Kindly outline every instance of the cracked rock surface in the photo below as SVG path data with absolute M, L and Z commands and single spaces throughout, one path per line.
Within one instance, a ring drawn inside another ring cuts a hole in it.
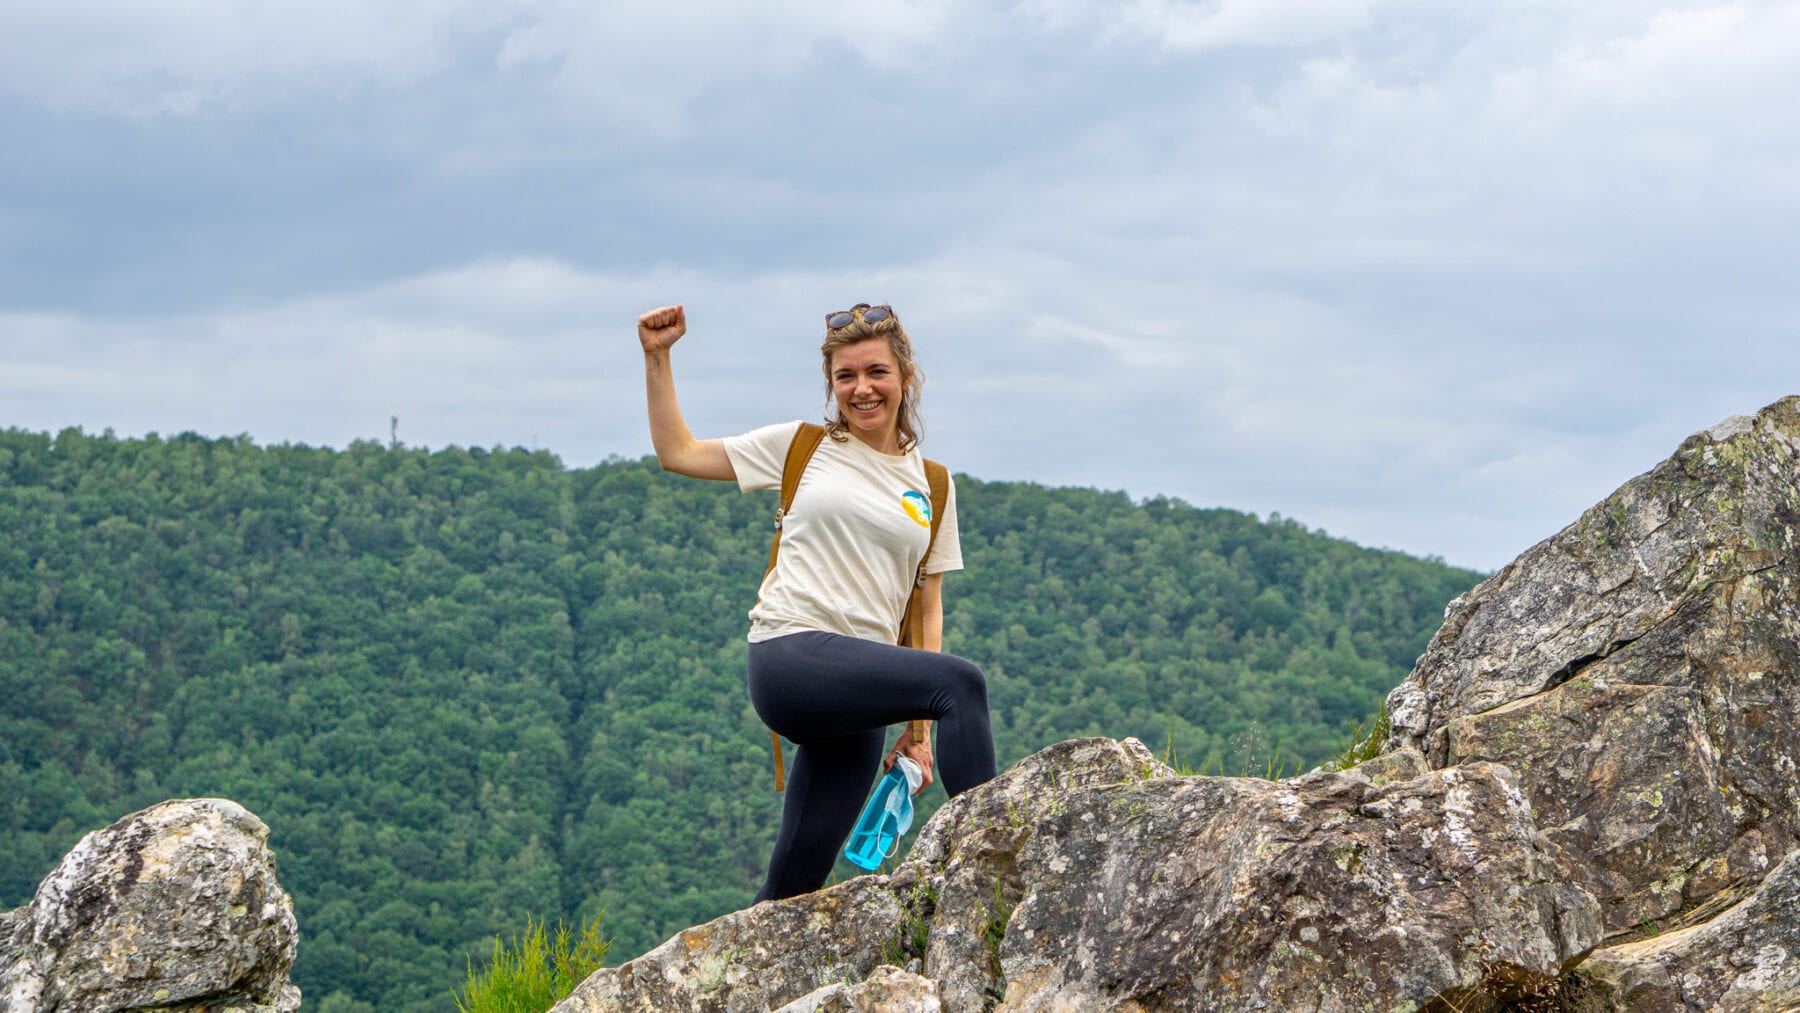
M 1578 979 L 1594 1007 L 1609 1009 L 1752 1011 L 1800 1009 L 1800 962 L 1796 962 L 1795 908 L 1800 905 L 1800 854 L 1790 855 L 1760 886 L 1750 899 L 1711 921 L 1600 951 L 1581 966 Z
M 40 886 L 30 905 L 0 916 L 0 1013 L 94 1013 L 143 1010 L 291 1013 L 300 1007 L 300 991 L 287 980 L 299 936 L 290 900 L 276 880 L 273 855 L 266 846 L 269 829 L 254 814 L 227 799 L 166 801 L 85 836 Z
M 1599 907 L 1590 895 L 1562 880 L 1510 771 L 1484 763 L 1377 784 L 1358 770 L 1271 782 L 1245 778 L 1175 777 L 1135 740 L 1086 739 L 1053 745 L 945 806 L 923 833 L 908 861 L 890 876 L 865 876 L 809 895 L 758 905 L 683 933 L 637 960 L 594 973 L 557 1011 L 774 1009 L 803 999 L 836 981 L 860 982 L 879 964 L 918 959 L 945 1010 L 1387 1009 L 1448 994 L 1508 995 L 1557 978 L 1600 939 Z
M 1397 741 L 1418 747 L 1439 767 L 1482 759 L 1516 770 L 1546 837 L 1556 845 L 1567 874 L 1601 900 L 1609 938 L 1705 917 L 1751 890 L 1795 849 L 1800 822 L 1800 550 L 1800 399 L 1787 398 L 1754 416 L 1737 417 L 1688 438 L 1671 458 L 1631 482 L 1455 603 L 1412 674 L 1389 698 Z
M 863 981 L 851 984 L 835 983 L 780 1008 L 774 1013 L 941 1013 L 943 1008 L 937 997 L 935 983 L 917 974 L 888 965 L 875 968 Z

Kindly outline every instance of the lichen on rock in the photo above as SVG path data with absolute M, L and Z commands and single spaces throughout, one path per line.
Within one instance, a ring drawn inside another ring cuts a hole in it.
M 1350 1010 L 1427 999 L 1453 989 L 1504 992 L 1514 982 L 1552 980 L 1599 939 L 1598 904 L 1558 877 L 1509 770 L 1487 764 L 1379 784 L 1355 770 L 1275 782 L 1246 778 L 1176 777 L 1134 740 L 1089 739 L 1053 745 L 947 805 L 923 832 L 908 860 L 891 876 L 865 876 L 813 894 L 755 906 L 679 936 L 635 961 L 595 973 L 558 1011 L 777 1009 L 822 988 L 812 969 L 826 967 L 857 982 L 896 951 L 906 918 L 922 917 L 927 941 L 921 967 L 944 1009 L 1043 1010 L 1301 1008 Z M 703 971 L 723 956 L 737 969 L 723 977 Z M 828 928 L 795 931 L 824 915 Z
M 299 937 L 291 902 L 276 880 L 273 854 L 267 848 L 268 827 L 246 809 L 224 798 L 168 801 L 131 815 L 84 837 L 43 882 L 29 905 L 0 917 L 0 1013 L 75 1013 L 83 1011 L 238 1009 L 246 1013 L 291 1013 L 299 1008 L 300 992 L 287 980 Z
M 1800 782 L 1793 769 L 1800 738 L 1800 398 L 1786 398 L 1754 416 L 1737 416 L 1687 439 L 1671 458 L 1637 478 L 1457 602 L 1410 677 L 1391 696 L 1396 742 L 1419 746 L 1437 766 L 1479 759 L 1508 764 L 1516 770 L 1568 875 L 1601 899 L 1610 937 L 1706 912 L 1712 899 L 1753 885 L 1800 842 Z

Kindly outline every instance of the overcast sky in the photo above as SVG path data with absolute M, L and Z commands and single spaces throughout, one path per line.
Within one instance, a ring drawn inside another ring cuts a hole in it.
M 231 0 L 0 0 L 0 426 L 250 436 L 262 443 L 385 439 L 395 409 L 404 443 L 545 446 L 573 467 L 649 452 L 634 315 L 662 303 L 686 303 L 691 331 L 675 351 L 678 383 L 692 428 L 705 437 L 820 413 L 825 395 L 816 355 L 825 312 L 862 301 L 895 305 L 926 369 L 926 453 L 978 478 L 1089 486 L 1286 516 L 1353 540 L 1495 569 L 1710 424 L 1800 390 L 1800 2 L 1667 4 L 1654 0 L 1139 0 L 671 2 L 667 0 L 318 0 L 248 4 Z

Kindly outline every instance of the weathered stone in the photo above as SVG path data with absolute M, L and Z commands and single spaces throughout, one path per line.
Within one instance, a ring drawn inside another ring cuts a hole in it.
M 942 1006 L 937 997 L 935 983 L 914 973 L 887 964 L 875 969 L 864 981 L 853 984 L 833 984 L 780 1008 L 774 1013 L 941 1013 Z
M 957 1010 L 981 1009 L 999 999 L 1002 990 L 997 942 L 1010 910 L 1019 902 L 1028 870 L 1017 869 L 1017 857 L 1040 817 L 1064 815 L 1072 795 L 1086 788 L 1172 776 L 1175 772 L 1157 759 L 1137 739 L 1086 738 L 1054 744 L 1020 762 L 1003 775 L 950 801 L 922 831 L 902 870 L 918 876 L 919 907 L 929 907 L 929 947 L 925 954 L 924 974 L 938 982 L 946 1007 Z
M 1506 763 L 1515 769 L 1568 875 L 1602 900 L 1609 933 L 1624 933 L 1647 921 L 1701 913 L 1717 894 L 1761 879 L 1800 839 L 1800 551 L 1800 398 L 1786 398 L 1753 417 L 1737 417 L 1689 438 L 1671 459 L 1636 479 L 1453 604 L 1414 672 L 1388 698 L 1395 731 L 1391 744 L 1421 747 L 1436 766 L 1477 759 Z
M 1447 608 L 1445 621 L 1412 674 L 1389 698 L 1395 741 L 1408 741 L 1443 762 L 1427 745 L 1449 719 L 1490 709 L 1548 689 L 1674 616 L 1687 598 L 1755 576 L 1751 586 L 1792 588 L 1800 502 L 1800 398 L 1789 397 L 1750 418 L 1735 419 L 1688 438 L 1671 459 L 1626 484 L 1563 531 L 1537 545 Z
M 244 1013 L 289 1013 L 299 1008 L 300 993 L 286 978 L 295 956 L 297 926 L 289 898 L 276 881 L 273 854 L 265 847 L 269 829 L 256 816 L 227 799 L 166 801 L 85 836 L 39 888 L 31 904 L 0 919 L 0 1013 L 93 1013 L 138 1010 L 240 1010 Z
M 1356 765 L 1353 769 L 1376 785 L 1383 785 L 1397 781 L 1411 780 L 1429 772 L 1431 766 L 1421 752 L 1410 747 L 1399 747 Z
M 943 807 L 921 834 L 908 860 L 891 876 L 866 876 L 811 895 L 753 907 L 681 934 L 635 962 L 595 973 L 558 1011 L 774 1009 L 798 1001 L 838 1001 L 876 965 L 919 957 L 943 1009 L 1088 1010 L 1273 1008 L 1343 1010 L 1425 1004 L 1444 994 L 1503 997 L 1554 978 L 1599 939 L 1598 905 L 1586 893 L 1561 881 L 1509 771 L 1484 763 L 1379 786 L 1357 770 L 1274 782 L 1239 778 L 1175 778 L 1135 741 L 1079 740 L 1048 748 Z
M 1735 881 L 1759 879 L 1779 856 L 1785 831 L 1773 838 L 1757 828 L 1757 808 L 1736 785 L 1710 735 L 1700 694 L 1689 688 L 1611 682 L 1604 665 L 1591 668 L 1581 676 L 1542 695 L 1448 724 L 1447 749 L 1460 763 L 1476 759 L 1504 762 L 1518 770 L 1545 838 L 1556 845 L 1568 875 L 1600 899 L 1608 932 L 1617 934 L 1695 907 Z
M 1035 796 L 1056 786 L 1071 788 L 1169 773 L 1137 740 L 1084 739 L 1054 745 L 1009 770 L 1000 778 L 947 803 L 921 831 L 906 862 L 893 875 L 865 875 L 808 895 L 756 905 L 683 932 L 635 960 L 595 972 L 554 1008 L 555 1013 L 613 1013 L 617 1011 L 764 1011 L 788 1004 L 832 985 L 861 983 L 877 965 L 924 957 L 931 978 L 931 951 L 915 952 L 915 940 L 930 935 L 932 947 L 958 939 L 952 926 L 976 919 L 974 914 L 937 900 L 946 893 L 953 902 L 966 894 L 992 899 L 990 886 L 965 884 L 960 876 L 947 889 L 938 868 L 980 851 L 980 840 L 1023 816 Z M 948 1010 L 969 1008 L 949 1001 Z
M 1505 768 L 1475 764 L 1382 787 L 1353 772 L 1311 775 L 1279 783 L 1246 778 L 1178 778 L 1090 789 L 1070 795 L 1063 813 L 1040 819 L 1016 861 L 1033 872 L 998 949 L 1006 983 L 1002 1011 L 1185 1009 L 1382 1010 L 1427 1003 L 1445 994 L 1506 997 L 1555 978 L 1599 939 L 1598 907 L 1591 897 L 1564 882 L 1539 841 L 1525 801 Z
M 1790 855 L 1751 897 L 1707 923 L 1599 950 L 1581 965 L 1570 989 L 1580 997 L 1582 1010 L 1718 1011 L 1722 1013 L 1771 1013 L 1800 1009 L 1800 854 Z
M 833 983 L 861 982 L 876 966 L 888 962 L 904 913 L 890 876 L 862 876 L 828 889 L 784 900 L 761 903 L 683 932 L 635 960 L 595 972 L 553 1009 L 562 1013 L 687 1010 L 762 1013 L 794 1001 Z

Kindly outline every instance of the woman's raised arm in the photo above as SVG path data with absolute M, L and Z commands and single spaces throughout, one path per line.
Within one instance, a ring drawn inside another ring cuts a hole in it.
M 639 316 L 637 328 L 645 359 L 648 412 L 653 446 L 662 469 L 691 477 L 716 480 L 736 480 L 735 471 L 720 439 L 696 440 L 687 426 L 677 399 L 672 373 L 670 349 L 686 333 L 685 309 L 680 305 L 657 308 Z

